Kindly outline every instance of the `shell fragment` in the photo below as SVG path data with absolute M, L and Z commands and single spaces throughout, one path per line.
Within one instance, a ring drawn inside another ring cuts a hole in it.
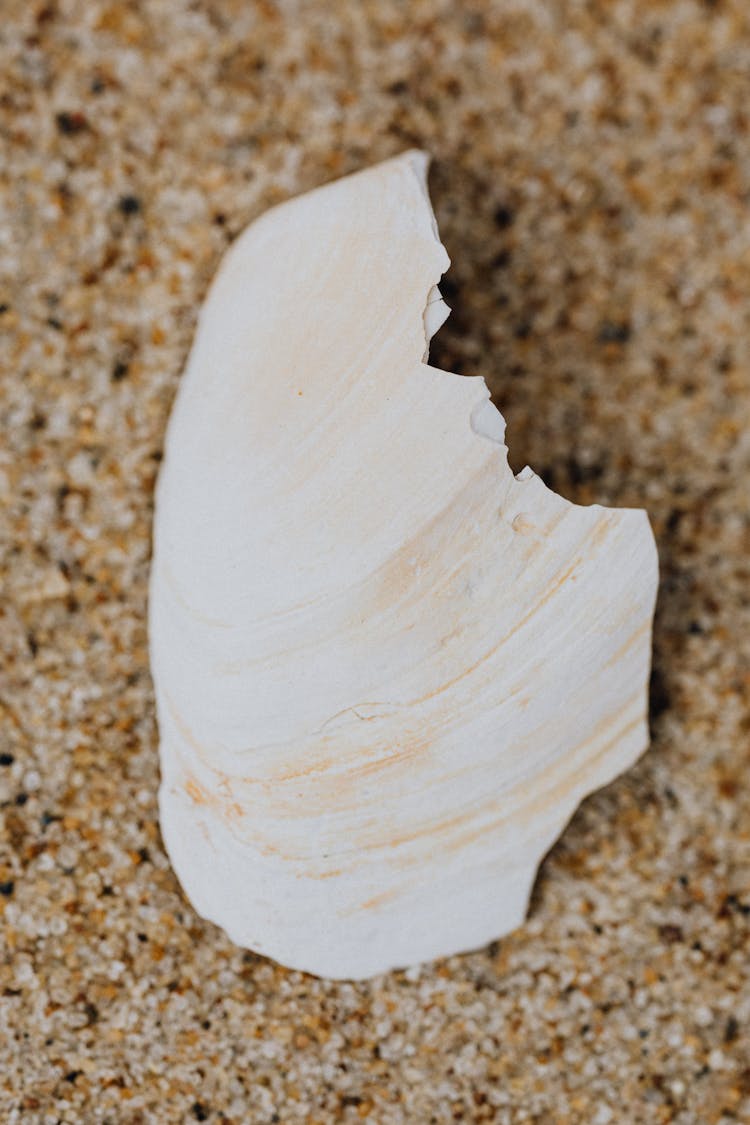
M 314 974 L 353 979 L 479 946 L 521 925 L 538 863 L 584 796 L 629 767 L 647 746 L 646 699 L 658 561 L 645 512 L 576 506 L 553 494 L 529 468 L 515 477 L 507 464 L 503 423 L 482 379 L 456 376 L 428 366 L 425 345 L 449 313 L 436 286 L 449 264 L 427 196 L 425 154 L 411 152 L 276 207 L 251 225 L 227 253 L 206 301 L 170 422 L 157 496 L 150 602 L 150 642 L 160 730 L 162 830 L 174 868 L 193 906 L 242 945 Z

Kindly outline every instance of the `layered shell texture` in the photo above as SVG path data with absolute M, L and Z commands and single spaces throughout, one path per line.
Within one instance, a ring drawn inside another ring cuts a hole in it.
M 427 363 L 428 340 L 448 313 L 436 286 L 449 264 L 426 192 L 426 155 L 412 151 L 273 208 L 247 228 L 226 254 L 206 300 L 170 420 L 157 494 L 150 604 L 150 643 L 160 731 L 162 831 L 175 870 L 194 908 L 243 946 L 321 976 L 355 979 L 480 946 L 522 924 L 538 864 L 583 797 L 630 766 L 647 746 L 647 688 L 658 563 L 646 513 L 572 504 L 550 491 L 529 468 L 515 476 L 507 464 L 503 422 L 482 379 L 438 371 Z

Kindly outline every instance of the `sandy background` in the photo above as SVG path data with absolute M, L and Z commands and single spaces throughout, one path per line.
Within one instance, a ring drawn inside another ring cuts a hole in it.
M 750 1121 L 750 528 L 750 12 L 745 0 L 513 0 L 350 3 L 2 0 L 0 14 L 0 170 L 3 206 L 0 261 L 0 1121 L 30 1123 L 454 1122 L 724 1125 Z M 156 736 L 144 621 L 153 487 L 167 417 L 205 288 L 227 243 L 267 205 L 415 144 L 433 153 L 432 193 L 443 239 L 455 263 L 442 288 L 455 311 L 430 350 L 435 365 L 486 378 L 507 420 L 511 465 L 529 464 L 571 500 L 647 506 L 658 538 L 663 578 L 655 636 L 652 747 L 633 771 L 585 803 L 541 869 L 527 926 L 511 937 L 471 955 L 355 986 L 316 981 L 234 948 L 186 904 L 166 861 L 158 831 Z

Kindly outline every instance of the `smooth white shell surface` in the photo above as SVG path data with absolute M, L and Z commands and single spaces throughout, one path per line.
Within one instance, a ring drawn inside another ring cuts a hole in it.
M 426 341 L 448 315 L 436 286 L 448 263 L 425 190 L 426 157 L 414 151 L 277 207 L 252 224 L 229 250 L 208 295 L 172 415 L 158 488 L 150 601 L 150 638 L 161 742 L 161 822 L 166 846 L 183 887 L 199 913 L 221 925 L 235 942 L 321 976 L 358 978 L 484 944 L 521 924 L 538 863 L 582 798 L 629 766 L 647 746 L 646 701 L 657 565 L 652 535 L 644 512 L 575 506 L 552 493 L 529 469 L 515 477 L 507 465 L 502 418 L 490 402 L 484 380 L 447 374 L 424 363 Z

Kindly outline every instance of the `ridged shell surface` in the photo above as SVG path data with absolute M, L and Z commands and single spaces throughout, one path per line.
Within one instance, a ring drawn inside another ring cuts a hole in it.
M 222 926 L 235 942 L 293 967 L 330 977 L 357 978 L 482 945 L 521 924 L 538 863 L 582 799 L 635 761 L 647 744 L 646 699 L 657 570 L 654 540 L 643 511 L 574 506 L 553 493 L 528 468 L 515 477 L 507 464 L 502 422 L 481 379 L 444 373 L 425 363 L 427 339 L 446 314 L 435 285 L 449 265 L 426 192 L 426 156 L 411 152 L 281 205 L 254 222 L 227 252 L 206 300 L 169 425 L 157 496 L 150 602 L 150 641 L 160 729 L 162 831 L 174 868 L 196 911 Z

